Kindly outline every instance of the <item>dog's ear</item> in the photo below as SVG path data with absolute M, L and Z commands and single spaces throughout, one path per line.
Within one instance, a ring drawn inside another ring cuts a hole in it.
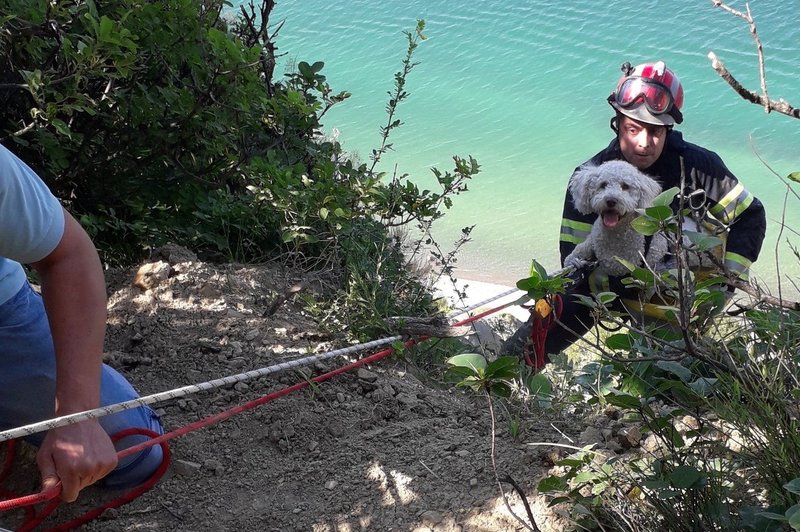
M 569 187 L 576 209 L 583 214 L 590 214 L 594 211 L 591 205 L 591 199 L 594 195 L 595 191 L 595 187 L 594 178 L 597 174 L 597 166 L 586 165 L 578 169 L 573 175 L 570 181 Z
M 640 188 L 640 195 L 639 208 L 650 207 L 654 199 L 661 193 L 662 189 L 661 185 L 648 175 L 641 173 L 637 181 Z

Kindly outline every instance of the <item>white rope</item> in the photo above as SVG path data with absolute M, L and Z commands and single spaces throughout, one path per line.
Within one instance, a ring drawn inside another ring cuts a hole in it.
M 127 401 L 38 422 L 0 432 L 0 442 L 32 435 L 41 432 L 91 419 L 95 419 L 116 413 L 205 391 L 268 375 L 289 369 L 301 367 L 325 360 L 380 346 L 402 340 L 403 336 L 392 336 L 320 354 L 302 358 L 258 369 L 197 384 L 188 385 L 183 387 Z M 519 291 L 514 288 L 450 314 L 449 319 L 467 313 L 488 303 Z
M 463 309 L 457 310 L 447 316 L 451 319 L 461 315 L 466 314 L 491 302 L 502 298 L 509 295 L 514 294 L 521 291 L 516 288 L 512 288 L 482 301 L 469 306 Z
M 312 364 L 316 362 L 336 357 L 402 340 L 402 336 L 394 336 L 356 345 L 320 354 L 302 358 L 255 370 L 202 383 L 189 385 L 179 388 L 115 404 L 39 422 L 0 432 L 0 442 L 31 435 L 58 427 L 98 418 L 119 412 L 155 403 L 178 398 L 195 393 L 233 384 L 247 380 L 264 376 L 286 370 Z

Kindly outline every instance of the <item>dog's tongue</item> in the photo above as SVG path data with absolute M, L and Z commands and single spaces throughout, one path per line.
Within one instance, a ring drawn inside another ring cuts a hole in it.
M 603 212 L 602 217 L 604 226 L 611 228 L 615 227 L 619 222 L 621 218 L 618 212 L 611 210 Z

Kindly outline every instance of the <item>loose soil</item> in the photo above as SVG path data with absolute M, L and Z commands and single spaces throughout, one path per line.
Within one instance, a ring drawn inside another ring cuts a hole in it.
M 129 504 L 108 512 L 82 529 L 96 531 L 173 530 L 306 531 L 500 531 L 525 529 L 510 513 L 501 496 L 492 466 L 491 418 L 484 398 L 435 383 L 395 357 L 376 364 L 346 373 L 171 441 L 172 467 L 156 487 Z M 343 340 L 325 335 L 292 296 L 276 307 L 275 303 L 296 280 L 276 266 L 211 265 L 175 250 L 132 284 L 135 270 L 108 271 L 109 305 L 106 361 L 127 376 L 143 396 L 343 347 Z M 568 525 L 547 507 L 547 501 L 536 493 L 535 485 L 553 464 L 553 448 L 530 446 L 527 442 L 575 441 L 585 426 L 567 416 L 542 412 L 525 415 L 521 437 L 513 439 L 507 421 L 498 419 L 494 450 L 499 476 L 511 475 L 525 492 L 538 525 L 542 531 L 564 530 Z M 330 370 L 353 358 L 343 358 L 317 364 L 301 372 L 293 370 L 155 405 L 167 432 Z M 77 504 L 63 505 L 46 524 L 53 527 L 114 496 L 95 487 L 84 490 Z M 528 521 L 520 497 L 503 483 L 513 512 Z M 35 493 L 36 469 L 28 462 L 28 471 L 22 493 Z

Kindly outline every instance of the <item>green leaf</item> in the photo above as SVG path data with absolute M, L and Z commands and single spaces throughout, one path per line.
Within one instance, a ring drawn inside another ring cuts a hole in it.
M 788 179 L 796 182 L 800 182 L 800 172 L 792 172 L 794 173 L 790 173 L 787 177 Z
M 574 479 L 576 483 L 585 483 L 593 481 L 599 478 L 601 476 L 597 472 L 591 471 L 582 471 L 576 475 Z
M 654 206 L 644 209 L 645 214 L 649 217 L 659 221 L 665 221 L 672 217 L 673 213 L 670 207 L 666 205 L 657 205 L 659 206 Z
M 512 393 L 511 387 L 505 382 L 498 382 L 496 381 L 491 383 L 491 392 L 496 395 L 503 398 L 509 398 Z
M 673 187 L 659 194 L 652 202 L 652 206 L 669 206 L 672 202 L 675 196 L 679 191 L 679 187 Z
M 783 488 L 792 493 L 800 496 L 800 478 L 797 478 L 783 485 Z
M 674 361 L 658 361 L 655 365 L 660 368 L 664 370 L 674 374 L 680 378 L 683 382 L 687 382 L 693 377 L 691 370 L 682 365 L 678 362 Z
M 538 373 L 528 378 L 526 383 L 530 394 L 534 396 L 545 395 L 549 396 L 552 391 L 552 386 L 548 378 L 543 373 Z
M 784 515 L 771 512 L 759 512 L 755 514 L 755 515 L 767 518 L 773 520 L 784 522 L 787 522 L 788 520 Z
M 796 531 L 800 530 L 800 504 L 795 504 L 787 510 L 785 514 L 788 519 L 789 525 Z
M 504 356 L 498 358 L 486 366 L 485 375 L 487 378 L 502 379 L 512 379 L 518 375 L 520 362 L 517 357 Z
M 623 350 L 627 351 L 631 350 L 634 344 L 634 338 L 629 334 L 617 333 L 619 334 L 613 334 L 607 337 L 605 342 L 607 347 L 614 350 Z
M 706 397 L 711 394 L 716 386 L 717 380 L 716 378 L 705 377 L 701 377 L 692 382 L 688 384 L 689 387 L 702 397 Z
M 541 492 L 560 492 L 565 490 L 569 487 L 566 481 L 560 477 L 555 476 L 551 476 L 543 479 L 539 482 L 537 486 L 537 490 Z
M 682 489 L 687 489 L 691 487 L 695 484 L 702 478 L 702 474 L 695 468 L 687 465 L 683 465 L 675 468 L 670 476 L 670 481 L 675 488 Z
M 660 229 L 660 225 L 657 221 L 647 217 L 641 216 L 632 220 L 631 225 L 638 233 L 642 234 L 647 236 L 655 234 Z
M 516 287 L 524 291 L 529 291 L 537 289 L 541 284 L 541 277 L 533 271 L 530 277 L 518 280 L 516 284 Z
M 634 271 L 636 269 L 636 265 L 629 261 L 621 258 L 617 256 L 613 257 L 620 263 L 624 266 L 630 271 Z
M 445 362 L 453 366 L 471 368 L 475 370 L 479 369 L 484 370 L 487 366 L 487 361 L 482 355 L 475 353 L 465 353 L 448 358 Z
M 607 305 L 617 299 L 618 295 L 613 292 L 601 292 L 596 294 L 597 299 L 604 305 Z
M 538 274 L 539 278 L 543 280 L 548 279 L 549 276 L 545 268 L 534 259 L 532 262 L 531 271 L 531 275 Z
M 704 233 L 686 230 L 682 232 L 693 244 L 696 250 L 701 252 L 713 249 L 722 245 L 722 240 L 718 237 Z
M 609 404 L 623 408 L 638 409 L 641 404 L 639 398 L 625 394 L 610 393 L 604 396 L 605 399 Z

